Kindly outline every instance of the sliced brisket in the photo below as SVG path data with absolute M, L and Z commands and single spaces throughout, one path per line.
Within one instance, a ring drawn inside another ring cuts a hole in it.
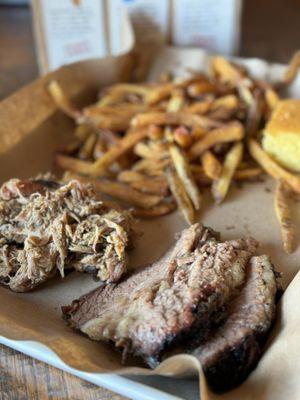
M 51 277 L 59 271 L 63 277 L 65 268 L 73 268 L 79 271 L 94 272 L 98 278 L 104 281 L 117 281 L 125 271 L 127 266 L 127 259 L 126 252 L 130 237 L 132 226 L 130 214 L 107 208 L 101 201 L 97 200 L 91 186 L 83 184 L 75 180 L 63 185 L 48 179 L 37 179 L 25 180 L 13 179 L 2 185 L 0 192 L 0 280 L 15 291 L 22 292 L 30 290 Z
M 63 307 L 63 312 L 71 325 L 85 333 L 92 339 L 109 341 L 129 352 L 142 357 L 152 367 L 156 365 L 164 348 L 183 339 L 185 334 L 197 333 L 199 337 L 206 338 L 209 333 L 212 320 L 219 319 L 227 303 L 237 292 L 245 280 L 246 266 L 256 250 L 256 243 L 254 239 L 248 238 L 223 242 L 219 242 L 215 233 L 199 224 L 195 224 L 182 232 L 174 246 L 157 262 L 120 283 L 104 286 L 74 301 L 71 306 Z
M 223 391 L 235 386 L 246 378 L 256 365 L 261 355 L 262 347 L 275 316 L 275 301 L 278 288 L 276 277 L 273 267 L 266 255 L 256 257 L 252 257 L 249 263 L 247 274 L 247 280 L 239 295 L 228 305 L 228 316 L 225 323 L 220 326 L 213 334 L 196 349 L 193 353 L 200 361 L 205 374 L 210 385 L 216 390 Z

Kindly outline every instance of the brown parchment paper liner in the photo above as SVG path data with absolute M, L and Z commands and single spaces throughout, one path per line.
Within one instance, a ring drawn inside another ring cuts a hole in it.
M 58 145 L 71 137 L 74 122 L 58 111 L 45 90 L 48 81 L 53 77 L 59 81 L 68 95 L 82 104 L 92 100 L 98 88 L 124 78 L 124 74 L 130 65 L 130 55 L 79 63 L 62 68 L 24 88 L 0 104 L 0 181 L 13 177 L 26 177 L 50 170 L 52 163 L 52 153 Z M 92 341 L 73 331 L 65 325 L 61 318 L 60 306 L 64 305 L 97 286 L 90 276 L 73 272 L 63 280 L 57 278 L 31 293 L 17 294 L 0 287 L 0 335 L 17 340 L 34 340 L 49 346 L 66 363 L 72 367 L 90 372 L 112 372 L 149 375 L 156 374 L 179 377 L 200 374 L 202 399 L 216 399 L 221 397 L 209 393 L 196 358 L 188 355 L 177 355 L 167 359 L 154 371 L 131 364 L 125 369 L 120 362 L 120 355 L 105 344 Z M 274 182 L 267 178 L 261 183 L 245 184 L 241 187 L 233 187 L 225 203 L 217 207 L 212 204 L 209 193 L 205 194 L 204 208 L 199 218 L 206 224 L 221 232 L 224 239 L 234 238 L 247 234 L 253 235 L 261 244 L 260 252 L 269 254 L 278 270 L 283 272 L 282 282 L 285 287 L 291 282 L 299 267 L 300 246 L 293 255 L 285 255 L 282 250 L 279 230 L 273 208 Z M 284 295 L 280 304 L 280 313 L 266 352 L 257 368 L 243 385 L 220 398 L 227 399 L 267 399 L 300 398 L 300 384 L 297 379 L 300 368 L 300 313 L 298 304 L 300 295 L 300 275 L 298 274 Z M 153 261 L 163 253 L 173 241 L 174 234 L 186 226 L 178 212 L 160 219 L 140 222 L 137 228 L 145 233 L 136 242 L 135 250 L 130 254 L 131 267 L 135 268 Z M 203 70 L 207 67 L 208 56 L 200 50 L 188 49 L 164 48 L 154 54 L 148 78 L 156 78 L 160 72 L 167 69 L 179 74 L 186 74 L 186 67 Z M 279 65 L 271 66 L 260 60 L 243 60 L 255 76 L 271 80 L 278 79 L 284 68 Z M 296 80 L 291 90 L 291 95 L 300 96 L 300 81 Z M 128 50 L 133 42 L 129 31 Z M 297 215 L 297 227 L 300 221 Z

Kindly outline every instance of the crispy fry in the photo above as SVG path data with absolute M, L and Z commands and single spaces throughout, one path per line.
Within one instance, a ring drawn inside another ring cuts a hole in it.
M 176 89 L 172 92 L 171 97 L 168 104 L 167 109 L 168 112 L 176 112 L 180 110 L 184 105 L 185 101 L 185 98 L 183 89 L 177 88 L 179 89 Z
M 291 173 L 283 168 L 278 164 L 265 152 L 257 141 L 253 139 L 249 139 L 248 144 L 248 148 L 251 155 L 257 162 L 269 175 L 278 180 L 282 180 L 286 182 L 292 189 L 296 193 L 300 194 L 300 177 Z
M 146 177 L 143 179 L 130 182 L 130 186 L 133 188 L 145 193 L 158 195 L 160 196 L 164 196 L 168 195 L 168 186 L 167 181 L 163 178 L 148 178 Z
M 94 162 L 90 170 L 90 174 L 94 176 L 101 174 L 105 170 L 116 160 L 122 155 L 128 151 L 138 142 L 146 137 L 148 133 L 148 129 L 138 129 L 131 131 L 115 145 L 108 151 L 98 160 Z
M 211 110 L 215 110 L 221 107 L 221 108 L 230 109 L 230 110 L 238 108 L 239 104 L 239 100 L 238 100 L 237 96 L 230 94 L 231 95 L 226 95 L 218 98 L 212 102 L 211 106 Z
M 195 217 L 194 209 L 191 201 L 189 197 L 186 192 L 184 187 L 176 172 L 171 168 L 167 168 L 165 174 L 166 172 L 166 177 L 171 191 L 177 203 L 179 208 L 188 224 L 193 224 Z
M 49 83 L 48 87 L 48 91 L 57 106 L 68 115 L 72 118 L 76 119 L 80 117 L 81 116 L 81 112 L 74 107 L 68 98 L 67 98 L 58 82 L 54 80 Z
M 228 192 L 229 187 L 235 172 L 242 159 L 243 153 L 243 144 L 240 142 L 234 144 L 227 154 L 224 161 L 221 174 L 219 178 L 213 182 L 212 189 L 212 193 L 215 200 L 218 204 L 222 202 L 225 198 Z
M 189 153 L 190 158 L 194 159 L 199 156 L 207 150 L 219 143 L 224 143 L 241 140 L 244 136 L 244 130 L 242 125 L 238 122 L 233 122 L 226 125 L 221 128 L 214 129 L 203 137 L 203 138 L 198 141 L 190 148 Z
M 94 147 L 96 143 L 97 139 L 97 137 L 95 133 L 92 133 L 86 138 L 78 154 L 79 158 L 85 160 L 90 159 L 92 156 Z
M 212 58 L 211 63 L 211 67 L 214 74 L 219 78 L 221 82 L 228 83 L 236 85 L 239 81 L 243 79 L 244 75 L 241 71 L 241 70 L 224 58 L 219 56 L 217 56 Z
M 268 87 L 265 92 L 265 99 L 268 106 L 271 111 L 275 108 L 280 100 L 280 97 L 272 87 Z
M 56 154 L 54 158 L 54 163 L 59 167 L 64 170 L 70 170 L 70 171 L 86 175 L 88 175 L 93 164 L 91 162 L 85 161 L 72 157 L 61 154 Z
M 300 64 L 300 51 L 297 51 L 293 56 L 285 73 L 283 77 L 282 82 L 285 85 L 289 85 L 296 79 L 298 71 Z
M 209 129 L 219 127 L 223 125 L 220 122 L 203 116 L 181 112 L 175 113 L 150 112 L 148 113 L 140 114 L 132 119 L 131 124 L 134 127 L 142 127 L 147 126 L 151 124 L 162 125 L 183 125 L 189 127 L 197 127 Z
M 211 151 L 207 150 L 202 154 L 201 159 L 203 169 L 206 175 L 213 180 L 214 180 L 218 179 L 220 175 L 222 170 L 222 166 L 220 162 L 216 157 Z
M 169 213 L 173 212 L 176 208 L 176 204 L 173 200 L 172 202 L 163 202 L 160 204 L 149 209 L 142 209 L 134 208 L 133 211 L 133 215 L 140 218 L 153 218 L 158 217 L 169 214 Z
M 258 178 L 263 174 L 263 170 L 261 168 L 257 167 L 251 167 L 253 168 L 249 168 L 241 169 L 237 170 L 234 175 L 234 179 L 238 181 L 249 180 L 254 180 Z
M 130 183 L 136 181 L 143 180 L 145 177 L 145 175 L 139 172 L 132 170 L 122 170 L 118 175 L 118 180 L 122 182 Z
M 151 105 L 157 104 L 159 102 L 169 97 L 174 89 L 174 85 L 171 83 L 165 83 L 151 88 L 148 92 L 145 97 L 145 100 L 146 104 Z
M 82 141 L 83 141 L 92 133 L 94 133 L 94 128 L 88 125 L 83 124 L 79 124 L 75 129 L 74 133 L 75 137 Z
M 142 159 L 133 164 L 132 169 L 132 170 L 140 172 L 143 172 L 150 176 L 155 176 L 164 174 L 163 173 L 163 169 L 169 165 L 171 160 L 167 159 L 160 160 L 146 159 Z
M 161 126 L 159 126 L 152 124 L 154 125 L 150 125 L 148 129 L 149 129 L 148 135 L 150 139 L 154 141 L 162 138 L 164 134 L 164 132 Z
M 70 173 L 66 174 L 64 178 L 68 180 L 73 179 L 77 179 L 83 182 L 90 183 L 94 186 L 95 190 L 125 202 L 131 205 L 145 209 L 147 209 L 155 206 L 161 202 L 163 198 L 161 196 L 151 195 L 146 194 L 132 188 L 128 185 L 119 182 L 106 179 L 99 179 L 87 177 L 84 177 L 78 174 Z
M 284 251 L 287 253 L 292 253 L 294 249 L 294 239 L 295 233 L 292 218 L 290 202 L 290 194 L 288 190 L 283 181 L 278 181 L 275 194 L 275 207 L 276 215 L 280 225 L 282 239 Z
M 151 147 L 145 143 L 144 142 L 140 142 L 136 144 L 134 148 L 134 153 L 142 158 L 162 159 L 165 158 L 168 154 L 166 150 L 155 151 L 154 149 L 151 149 Z
M 213 103 L 214 103 L 214 98 L 212 97 L 213 98 L 205 99 L 205 100 L 193 103 L 186 108 L 187 112 L 192 113 L 206 114 L 211 108 Z
M 180 147 L 184 148 L 188 148 L 193 143 L 194 139 L 193 135 L 188 129 L 183 126 L 180 126 L 173 131 L 173 136 L 174 140 Z
M 197 97 L 206 94 L 210 93 L 214 93 L 218 90 L 217 89 L 216 85 L 212 83 L 207 80 L 203 80 L 201 81 L 195 82 L 188 86 L 187 91 L 189 96 L 192 97 Z
M 200 192 L 197 186 L 192 173 L 190 169 L 188 161 L 184 155 L 176 145 L 170 144 L 169 150 L 174 166 L 181 181 L 196 210 L 199 210 L 201 206 L 201 201 L 202 201 Z
M 86 122 L 98 128 L 115 131 L 124 131 L 129 128 L 131 119 L 136 115 L 143 112 L 147 111 L 148 107 L 143 104 L 131 104 L 129 103 L 123 106 L 119 105 L 116 107 L 106 107 L 90 106 L 83 109 L 83 114 L 80 120 L 82 122 Z

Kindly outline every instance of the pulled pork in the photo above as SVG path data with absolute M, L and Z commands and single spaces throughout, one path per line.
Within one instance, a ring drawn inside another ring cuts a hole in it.
M 74 269 L 81 272 L 94 273 L 101 281 L 110 282 L 116 282 L 126 270 L 127 264 L 126 252 L 132 230 L 132 219 L 129 213 L 109 208 L 102 202 L 97 199 L 91 186 L 73 180 L 64 186 L 52 180 L 42 179 L 24 180 L 12 179 L 1 186 L 0 193 L 0 280 L 9 286 L 13 291 L 22 292 L 28 291 L 47 280 L 59 271 L 63 278 L 65 269 Z

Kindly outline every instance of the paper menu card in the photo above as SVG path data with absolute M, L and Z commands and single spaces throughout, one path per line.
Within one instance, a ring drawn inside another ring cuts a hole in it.
M 53 70 L 64 64 L 69 64 L 76 61 L 103 57 L 107 55 L 118 55 L 125 52 L 124 47 L 124 30 L 128 21 L 128 15 L 135 33 L 135 40 L 139 50 L 147 51 L 147 44 L 172 44 L 184 46 L 200 46 L 212 52 L 228 54 L 235 54 L 238 45 L 240 26 L 240 15 L 242 0 L 217 0 L 213 2 L 206 0 L 32 0 L 34 24 L 40 70 L 43 73 Z
M 180 46 L 198 46 L 210 51 L 229 55 L 233 54 L 237 51 L 240 33 L 240 17 L 242 0 L 173 0 L 172 27 L 172 44 Z

